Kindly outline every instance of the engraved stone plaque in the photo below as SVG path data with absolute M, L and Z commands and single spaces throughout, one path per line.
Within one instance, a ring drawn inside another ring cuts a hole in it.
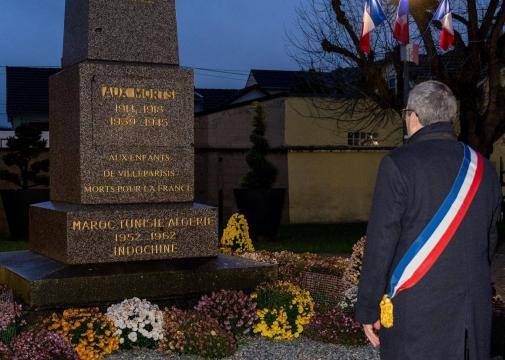
M 170 67 L 150 67 L 130 65 L 110 65 L 90 63 L 82 63 L 64 70 L 50 80 L 50 105 L 51 199 L 55 201 L 89 204 L 188 202 L 193 200 L 194 169 L 193 78 L 191 71 Z

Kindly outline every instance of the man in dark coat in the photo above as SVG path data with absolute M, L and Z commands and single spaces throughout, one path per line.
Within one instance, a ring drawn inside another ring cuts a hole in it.
M 482 180 L 465 217 L 444 251 L 426 274 L 417 284 L 394 297 L 394 324 L 392 328 L 381 327 L 379 302 L 389 290 L 391 274 L 409 248 L 433 217 L 449 193 L 458 174 L 464 155 L 464 144 L 457 141 L 452 125 L 457 116 L 457 102 L 450 89 L 440 82 L 429 81 L 417 85 L 411 92 L 404 116 L 409 137 L 408 143 L 385 156 L 380 165 L 369 223 L 356 309 L 356 319 L 364 325 L 365 333 L 374 346 L 380 345 L 381 358 L 387 360 L 488 360 L 490 356 L 491 310 L 491 286 L 490 263 L 497 241 L 496 223 L 501 213 L 501 187 L 494 167 L 485 158 Z

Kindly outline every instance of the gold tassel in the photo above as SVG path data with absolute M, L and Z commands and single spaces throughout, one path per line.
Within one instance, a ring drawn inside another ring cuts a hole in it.
M 381 317 L 380 315 L 381 321 L 381 325 L 385 328 L 389 328 L 393 327 L 394 322 L 393 317 L 393 304 L 390 298 L 386 295 L 384 295 L 381 302 L 380 301 Z

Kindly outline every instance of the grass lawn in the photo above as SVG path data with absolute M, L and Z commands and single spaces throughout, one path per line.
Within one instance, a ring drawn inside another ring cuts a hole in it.
M 280 229 L 279 238 L 276 242 L 254 242 L 256 250 L 261 250 L 278 251 L 287 250 L 299 253 L 308 252 L 334 254 L 351 254 L 354 243 L 362 237 L 366 232 L 366 223 L 343 223 L 339 224 L 302 224 L 282 225 Z M 26 241 L 13 241 L 0 237 L 0 252 L 26 250 L 28 245 Z M 501 222 L 498 226 L 502 249 L 505 245 L 505 222 Z
M 14 241 L 3 238 L 0 238 L 0 252 L 26 250 L 28 246 L 28 243 L 24 241 Z
M 266 250 L 275 251 L 288 250 L 299 253 L 306 252 L 336 254 L 350 254 L 352 251 L 352 246 L 366 233 L 366 223 L 344 223 L 340 224 L 302 224 L 282 225 L 280 230 L 279 239 L 275 242 L 257 242 L 254 244 L 257 250 Z

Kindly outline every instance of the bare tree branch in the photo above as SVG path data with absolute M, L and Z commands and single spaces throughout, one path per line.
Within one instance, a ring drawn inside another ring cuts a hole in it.
M 363 60 L 358 57 L 351 51 L 349 50 L 335 45 L 325 38 L 322 42 L 321 45 L 323 50 L 327 52 L 332 52 L 338 54 L 339 54 L 348 58 L 351 59 L 357 63 L 361 62 Z
M 324 102 L 319 98 L 313 99 L 316 115 L 328 122 L 328 131 L 357 131 L 361 129 L 372 129 L 392 119 L 402 107 L 402 83 L 398 82 L 394 88 L 387 81 L 403 76 L 403 68 L 399 53 L 399 47 L 392 35 L 392 25 L 396 16 L 398 0 L 382 2 L 387 19 L 385 24 L 375 29 L 372 35 L 372 54 L 368 57 L 359 47 L 363 0 L 304 0 L 304 10 L 298 13 L 298 24 L 303 38 L 292 42 L 297 52 L 296 57 L 301 66 L 313 68 L 335 77 L 333 88 L 329 90 Z M 452 0 L 455 36 L 454 47 L 448 52 L 441 51 L 437 43 L 441 27 L 439 23 L 431 23 L 434 11 L 439 4 L 439 0 L 417 0 L 411 3 L 411 42 L 420 44 L 422 55 L 422 66 L 419 72 L 413 67 L 414 80 L 419 81 L 431 78 L 448 84 L 460 100 L 461 138 L 486 155 L 491 154 L 494 141 L 505 133 L 505 88 L 501 86 L 503 82 L 503 70 L 505 58 L 505 35 L 503 31 L 505 12 L 505 0 Z M 341 96 L 350 90 L 355 94 L 351 97 Z M 350 78 L 344 74 L 356 74 Z
M 341 6 L 341 0 L 332 0 L 332 6 L 336 16 L 337 20 L 344 28 L 352 40 L 356 49 L 360 55 L 361 59 L 365 58 L 365 53 L 360 49 L 359 42 L 360 44 L 360 39 L 354 30 L 347 17 L 347 15 Z
M 470 25 L 469 24 L 469 21 L 465 18 L 462 16 L 458 14 L 453 12 L 452 15 L 453 18 L 461 23 L 466 26 Z
M 499 2 L 499 0 L 489 0 L 489 4 L 485 14 L 483 18 L 481 26 L 479 31 L 480 33 L 480 38 L 486 38 L 488 34 L 492 24 Z

